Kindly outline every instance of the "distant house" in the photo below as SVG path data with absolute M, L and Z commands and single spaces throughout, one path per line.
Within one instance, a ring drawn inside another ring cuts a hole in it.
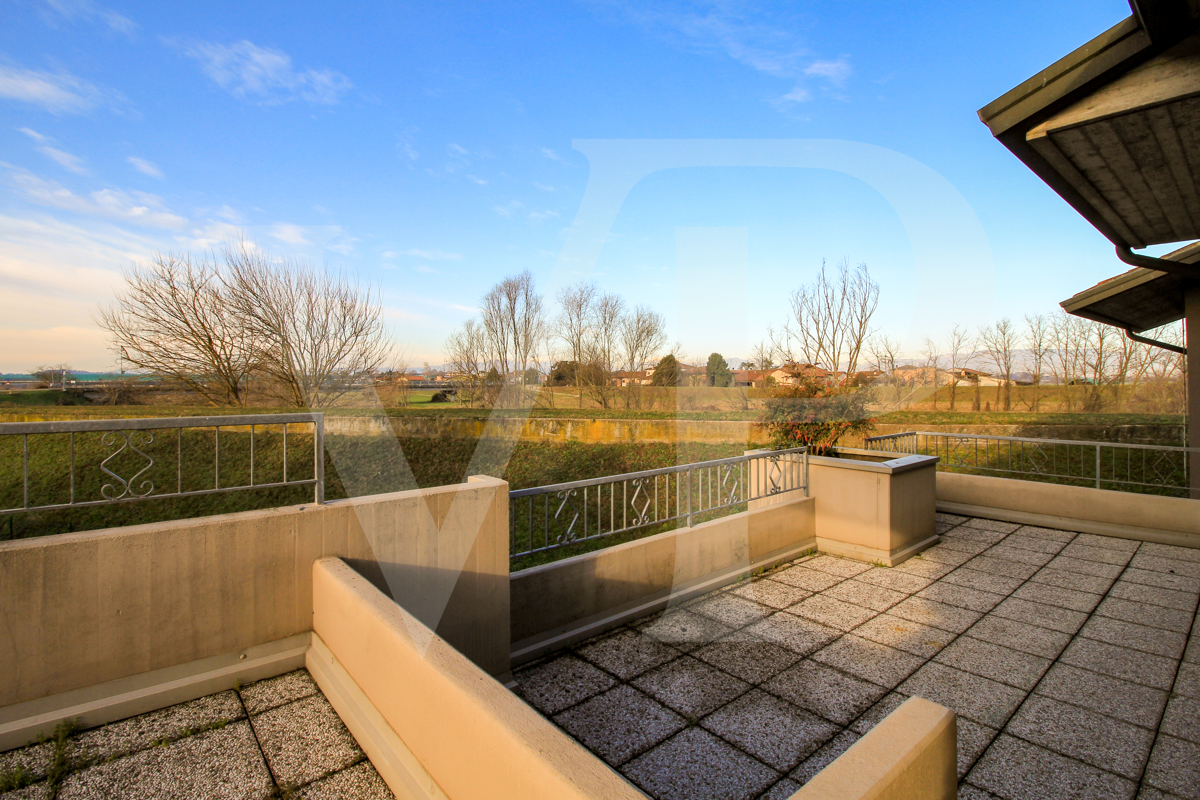
M 613 374 L 613 380 L 614 384 L 620 387 L 625 387 L 639 385 L 644 386 L 652 384 L 652 370 L 642 370 L 640 371 L 620 371 Z

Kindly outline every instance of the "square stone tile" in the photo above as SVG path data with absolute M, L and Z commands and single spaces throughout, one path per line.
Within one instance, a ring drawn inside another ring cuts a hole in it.
M 394 800 L 394 796 L 373 766 L 369 761 L 363 761 L 356 765 L 309 784 L 295 794 L 298 800 Z
M 1003 601 L 1004 595 L 990 593 L 976 589 L 955 584 L 939 581 L 917 593 L 917 597 L 979 612 L 987 612 Z
M 1007 735 L 1000 735 L 968 775 L 969 782 L 1010 800 L 1044 800 L 1049 797 L 1058 800 L 1129 800 L 1137 789 L 1136 783 Z
M 967 783 L 960 783 L 957 796 L 957 800 L 1004 800 L 998 796 Z
M 844 730 L 828 742 L 794 769 L 790 774 L 790 778 L 794 781 L 798 788 L 809 781 L 819 772 L 848 750 L 860 738 L 859 734 L 849 730 Z M 790 800 L 790 794 L 785 800 Z
M 893 691 L 884 696 L 852 723 L 849 730 L 861 735 L 865 735 L 880 722 L 898 708 L 902 703 L 908 699 L 908 695 Z
M 239 693 L 248 713 L 254 715 L 272 708 L 317 694 L 319 690 L 306 669 L 302 669 L 276 677 L 256 682 L 240 689 Z
M 935 660 L 940 663 L 1028 691 L 1032 688 L 1051 665 L 1051 660 L 963 635 L 938 654 Z
M 987 555 L 993 551 L 989 550 L 983 554 L 972 559 L 964 564 L 967 568 L 1002 576 L 1018 579 L 1023 582 L 1036 573 L 1040 565 L 1034 565 L 1008 559 Z
M 981 619 L 965 633 L 966 636 L 1045 658 L 1053 659 L 1057 657 L 1071 640 L 1071 635 L 989 614 Z
M 1124 568 L 1121 566 L 1083 559 L 1069 557 L 1061 553 L 1047 564 L 1049 568 L 1107 578 L 1114 580 L 1121 574 Z
M 779 645 L 802 655 L 807 655 L 821 648 L 840 635 L 840 631 L 785 612 L 781 611 L 757 624 L 744 629 L 748 634 Z
M 708 730 L 779 770 L 786 771 L 793 768 L 841 731 L 840 727 L 766 692 L 754 690 L 713 713 L 703 721 L 702 726 Z
M 1200 744 L 1200 699 L 1181 695 L 1176 695 L 1169 700 L 1161 724 L 1160 733 L 1189 741 L 1196 744 Z
M 872 617 L 878 612 L 839 600 L 824 594 L 819 594 L 806 599 L 779 613 L 793 614 L 844 632 L 851 630 Z
M 1135 568 L 1195 578 L 1200 578 L 1200 562 L 1189 561 L 1173 558 L 1165 558 L 1138 553 L 1134 555 L 1130 565 Z
M 184 738 L 162 747 L 152 747 L 130 756 L 99 764 L 66 776 L 57 795 L 60 800 L 99 800 L 114 797 L 115 790 L 124 798 L 204 798 L 208 800 L 241 800 L 245 798 L 267 798 L 274 786 L 248 721 L 243 720 L 218 729 Z
M 1011 597 L 1001 603 L 991 614 L 1071 634 L 1076 633 L 1087 619 L 1088 614 Z
M 571 655 L 562 655 L 515 672 L 514 679 L 517 685 L 516 693 L 530 705 L 544 714 L 553 715 L 588 698 L 612 687 L 616 682 L 612 677 L 593 666 Z
M 43 742 L 38 744 L 34 744 L 0 753 L 0 774 L 10 774 L 19 769 L 24 773 L 35 779 L 45 778 L 52 764 L 55 754 L 55 747 L 53 742 Z
M 1145 784 L 1173 793 L 1182 798 L 1193 798 L 1200 797 L 1200 745 L 1163 734 L 1157 738 L 1143 780 Z
M 1031 580 L 1020 587 L 1013 593 L 1012 597 L 1087 613 L 1092 611 L 1101 601 L 1102 595 L 1079 591 L 1036 582 Z
M 1138 550 L 1142 542 L 1135 540 L 1085 533 L 1081 533 L 1076 536 L 1073 543 L 1078 545 L 1116 550 L 1131 554 Z
M 938 545 L 925 551 L 921 554 L 924 560 L 950 567 L 956 567 L 968 561 L 980 551 L 971 552 L 960 548 Z
M 1195 628 L 1193 628 L 1193 632 L 1184 654 L 1184 661 L 1192 663 L 1200 664 L 1200 636 L 1197 636 Z
M 1121 579 L 1117 581 L 1112 587 L 1109 593 L 1111 597 L 1170 608 L 1192 614 L 1196 611 L 1197 597 L 1195 593 L 1145 585 Z
M 805 591 L 809 593 L 823 591 L 845 579 L 844 578 L 811 568 L 806 564 L 795 566 L 770 574 L 770 579 Z
M 937 548 L 943 550 L 952 550 L 973 555 L 977 555 L 992 546 L 992 541 L 982 542 L 974 539 L 955 536 L 944 536 Z
M 812 592 L 772 580 L 764 579 L 759 579 L 747 583 L 732 590 L 729 594 L 741 597 L 752 602 L 775 609 L 782 609 L 811 595 Z
M 731 701 L 751 688 L 749 684 L 692 657 L 685 656 L 641 675 L 633 681 L 634 685 L 647 694 L 688 719 L 695 720 Z
M 885 689 L 811 660 L 804 660 L 762 684 L 762 688 L 793 703 L 841 725 L 847 725 L 886 693 Z
M 1139 778 L 1148 759 L 1154 738 L 1153 731 L 1082 708 L 1035 694 L 1024 703 L 1008 725 L 1007 732 L 1035 744 L 1134 780 Z
M 955 526 L 951 524 L 942 522 L 935 521 L 935 531 L 938 535 L 942 535 L 953 529 Z
M 692 652 L 693 656 L 724 671 L 752 684 L 758 684 L 797 662 L 802 656 L 796 652 L 764 640 L 739 637 L 735 639 L 724 639 Z
M 969 517 L 940 512 L 935 512 L 935 518 L 936 522 L 949 524 L 955 526 L 967 521 Z
M 1060 658 L 1063 663 L 1159 689 L 1168 690 L 1173 686 L 1177 662 L 1166 658 L 1085 638 L 1079 637 L 1072 641 Z
M 1003 540 L 1004 546 L 1033 551 L 1040 553 L 1053 555 L 1058 553 L 1066 546 L 1065 542 L 1041 536 L 1030 535 L 1021 530 L 1017 531 Z
M 954 635 L 943 630 L 885 613 L 865 623 L 854 631 L 854 635 L 896 648 L 929 659 L 950 642 Z
M 1009 546 L 1007 537 L 1004 541 L 986 551 L 985 555 L 992 558 L 997 558 L 1041 567 L 1053 559 L 1055 554 L 1035 551 L 1023 548 Z
M 889 569 L 895 572 L 908 574 L 934 581 L 952 571 L 958 565 L 940 563 L 933 559 L 925 558 L 921 553 Z
M 554 722 L 590 750 L 612 766 L 618 766 L 685 727 L 686 723 L 682 717 L 628 685 L 618 686 L 554 717 Z
M 1073 532 L 1047 528 L 1034 526 L 1021 526 L 1015 533 L 1024 536 L 1030 536 L 1048 539 L 1066 544 L 1072 540 L 1078 535 Z
M 1080 706 L 1151 729 L 1157 726 L 1167 699 L 1166 692 L 1060 663 L 1056 663 L 1049 671 L 1035 690 L 1035 694 L 1040 694 Z
M 962 523 L 963 527 L 973 528 L 1005 534 L 1009 534 L 1020 528 L 1020 525 L 1012 523 L 979 518 L 968 518 L 968 520 Z
M 6 792 L 0 795 L 5 800 L 48 800 L 51 796 L 48 780 L 40 782 L 26 785 L 22 788 Z
M 843 578 L 853 577 L 870 569 L 871 565 L 851 559 L 831 556 L 823 554 L 805 563 L 806 567 Z
M 1128 564 L 1132 556 L 1130 552 L 1108 548 L 1097 547 L 1081 544 L 1078 538 L 1062 550 L 1061 555 L 1065 557 L 1098 562 L 1123 567 Z
M 721 622 L 733 628 L 739 628 L 760 621 L 775 610 L 770 607 L 765 608 L 758 603 L 730 593 L 721 593 L 706 599 L 701 602 L 689 607 L 689 610 Z
M 1200 698 L 1200 666 L 1185 661 L 1179 667 L 1173 690 L 1175 693 L 1191 697 Z
M 957 756 L 958 776 L 961 780 L 1000 732 L 996 729 L 981 725 L 962 716 L 957 721 L 957 735 L 958 751 Z
M 849 579 L 826 591 L 823 596 L 829 597 L 877 611 L 884 611 L 907 597 L 905 593 L 863 582 L 853 579 Z
M 1048 566 L 1037 573 L 1029 580 L 1033 582 L 1069 589 L 1104 595 L 1113 584 L 1112 578 L 1094 576 L 1076 572 L 1070 572 Z
M 932 579 L 886 567 L 876 567 L 859 575 L 856 580 L 910 594 L 918 591 L 933 583 Z
M 800 784 L 789 778 L 784 778 L 770 788 L 766 793 L 759 795 L 758 800 L 790 800 L 794 794 L 802 788 Z
M 1081 630 L 1079 635 L 1092 639 L 1123 647 L 1127 647 L 1177 660 L 1181 657 L 1186 643 L 1186 635 L 1149 627 L 1097 615 L 1090 618 Z
M 1195 595 L 1200 593 L 1200 579 L 1172 573 L 1146 570 L 1129 567 L 1121 575 L 1121 580 L 1144 585 L 1170 589 Z
M 989 727 L 1002 728 L 1008 718 L 1024 699 L 1026 692 L 1004 684 L 931 661 L 897 688 L 901 693 L 918 696 L 941 704 L 966 717 Z
M 340 718 L 323 695 L 317 695 L 252 716 L 251 722 L 260 745 L 275 778 L 281 785 L 302 785 L 334 771 L 351 765 L 362 759 L 364 754 Z
M 655 618 L 635 623 L 635 628 L 646 635 L 675 648 L 686 652 L 722 638 L 735 628 L 685 609 L 669 611 Z
M 811 659 L 827 664 L 888 689 L 892 689 L 920 667 L 925 662 L 921 658 L 870 640 L 847 634 L 813 655 Z
M 1185 634 L 1190 631 L 1195 617 L 1191 612 L 1185 612 L 1173 609 L 1120 599 L 1109 594 L 1094 612 L 1099 615 Z
M 77 757 L 91 761 L 106 760 L 119 755 L 140 751 L 164 741 L 170 741 L 211 726 L 244 718 L 245 714 L 235 692 L 229 690 L 82 732 L 73 739 L 73 749 Z
M 634 629 L 625 627 L 584 644 L 575 651 L 578 655 L 595 665 L 622 679 L 629 679 L 680 656 L 680 652 Z M 594 693 L 610 688 L 611 682 L 597 687 Z M 548 713 L 557 713 L 558 709 Z
M 942 536 L 943 540 L 952 540 L 961 541 L 965 540 L 978 542 L 987 544 L 989 546 L 993 545 L 1004 539 L 1006 534 L 974 528 L 970 528 L 963 526 L 955 528 Z
M 944 577 L 941 582 L 964 586 L 996 594 L 1007 595 L 1023 584 L 1024 579 L 1010 577 L 988 573 L 964 567 L 958 569 Z
M 908 620 L 955 633 L 963 632 L 982 616 L 979 612 L 961 608 L 918 597 L 912 597 L 892 608 L 889 613 Z
M 1155 543 L 1145 542 L 1137 549 L 1139 553 L 1149 556 L 1170 559 L 1200 562 L 1200 549 Z
M 623 774 L 657 800 L 694 800 L 698 798 L 711 798 L 715 800 L 752 800 L 781 778 L 779 773 L 738 750 L 710 733 L 698 727 L 692 727 L 632 761 L 620 770 Z

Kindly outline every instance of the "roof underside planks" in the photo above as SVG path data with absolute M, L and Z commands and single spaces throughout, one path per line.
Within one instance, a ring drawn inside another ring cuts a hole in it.
M 1064 310 L 1074 315 L 1140 333 L 1180 320 L 1185 314 L 1184 293 L 1189 279 L 1180 276 L 1143 268 L 1135 268 L 1086 290 L 1061 303 Z M 1200 263 L 1200 244 L 1192 244 L 1165 256 L 1166 259 L 1191 264 Z

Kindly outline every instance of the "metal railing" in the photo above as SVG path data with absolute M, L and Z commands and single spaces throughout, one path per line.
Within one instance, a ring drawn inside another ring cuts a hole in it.
M 698 516 L 711 517 L 741 504 L 791 491 L 808 491 L 808 448 L 801 447 L 637 472 L 519 490 L 510 491 L 510 558 L 515 558 L 653 526 L 682 521 L 690 528 Z
M 1037 480 L 1044 480 L 1121 491 L 1152 491 L 1186 496 L 1189 486 L 1189 453 L 1199 453 L 1195 448 L 1103 442 L 1014 437 L 919 431 L 871 437 L 864 441 L 865 449 L 908 454 L 924 454 L 938 456 L 938 470 L 974 472 Z
M 324 413 L 315 412 L 302 413 L 15 423 L 0 424 L 0 455 L 20 458 L 20 486 L 0 487 L 0 515 L 135 501 L 248 490 L 313 485 L 315 503 L 324 503 Z M 312 429 L 299 434 L 304 440 L 311 436 L 311 465 L 292 465 L 289 475 L 289 427 L 295 441 L 297 425 Z M 226 452 L 223 474 L 222 435 L 224 429 Z M 270 464 L 260 464 L 265 450 Z

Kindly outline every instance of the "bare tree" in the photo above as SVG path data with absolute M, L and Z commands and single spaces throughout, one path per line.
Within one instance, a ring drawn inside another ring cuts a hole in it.
M 620 340 L 625 369 L 631 373 L 636 374 L 644 371 L 652 359 L 666 343 L 666 322 L 662 315 L 643 305 L 639 305 L 620 320 Z M 640 406 L 641 390 L 641 383 L 632 383 L 626 395 L 627 404 L 636 397 Z
M 1055 378 L 1064 388 L 1063 394 L 1066 411 L 1072 411 L 1073 397 L 1068 387 L 1075 385 L 1080 373 L 1084 320 L 1070 315 L 1060 309 L 1052 317 L 1049 323 L 1050 355 L 1050 369 Z
M 589 382 L 589 388 L 604 408 L 609 408 L 612 377 L 620 363 L 621 355 L 621 335 L 625 313 L 624 300 L 617 294 L 604 294 L 595 303 L 592 333 L 589 339 L 586 360 L 592 368 L 589 372 L 592 376 Z
M 576 367 L 574 371 L 579 407 L 582 408 L 583 385 L 582 378 L 582 366 L 587 354 L 587 348 L 592 329 L 596 299 L 599 291 L 594 283 L 582 282 L 560 289 L 557 297 L 561 309 L 557 322 L 557 334 Z
M 929 371 L 933 388 L 932 396 L 934 409 L 937 410 L 938 375 L 941 359 L 940 350 L 936 342 L 929 337 L 925 337 L 923 341 L 922 356 L 924 369 Z
M 871 337 L 868 343 L 868 347 L 873 368 L 883 373 L 888 384 L 893 387 L 896 402 L 900 402 L 901 394 L 900 377 L 896 371 L 900 355 L 900 344 L 885 333 Z
M 392 353 L 377 292 L 343 276 L 301 261 L 275 261 L 245 243 L 226 247 L 228 301 L 257 346 L 256 367 L 269 376 L 290 404 L 302 408 L 325 408 L 372 376 Z
M 258 361 L 258 343 L 231 297 L 220 267 L 213 256 L 194 257 L 187 255 L 156 254 L 150 263 L 135 266 L 124 272 L 125 286 L 112 305 L 101 307 L 95 314 L 96 323 L 108 333 L 112 348 L 122 361 L 194 391 L 210 403 L 221 405 L 244 405 L 247 379 Z
M 1003 318 L 992 325 L 980 329 L 979 340 L 985 351 L 989 360 L 995 365 L 1003 388 L 1003 411 L 1011 411 L 1011 389 L 1014 354 L 1018 340 L 1016 328 L 1008 318 Z M 1000 396 L 1000 386 L 997 390 L 997 401 Z
M 766 373 L 774 366 L 773 362 L 775 354 L 774 347 L 766 340 L 761 340 L 753 345 L 750 352 L 750 359 L 763 377 L 765 382 Z
M 848 260 L 842 260 L 834 274 L 830 276 L 824 261 L 814 284 L 797 289 L 791 296 L 792 319 L 787 322 L 780 337 L 772 331 L 773 344 L 791 361 L 795 361 L 792 345 L 794 340 L 805 362 L 824 367 L 835 375 L 845 362 L 847 377 L 857 372 L 857 363 L 870 330 L 869 323 L 878 305 L 879 286 L 870 276 L 865 263 L 851 270 Z
M 32 377 L 40 383 L 45 384 L 45 388 L 53 389 L 57 383 L 60 389 L 65 392 L 68 381 L 73 380 L 73 371 L 71 366 L 67 364 L 60 364 L 56 365 L 40 365 L 32 371 Z
M 482 325 L 476 319 L 468 319 L 461 328 L 450 335 L 445 344 L 445 357 L 461 398 L 470 406 L 483 399 L 481 391 L 486 373 L 489 369 L 487 335 Z
M 1027 365 L 1031 375 L 1034 394 L 1033 395 L 1032 409 L 1035 413 L 1040 411 L 1041 386 L 1047 361 L 1050 354 L 1050 342 L 1051 334 L 1049 324 L 1045 316 L 1040 314 L 1032 315 L 1027 314 L 1025 318 L 1026 326 L 1025 342 L 1027 354 Z
M 963 374 L 974 354 L 975 344 L 967 327 L 955 324 L 947 338 L 947 352 L 949 360 L 950 382 L 950 402 L 949 409 L 954 412 L 956 401 L 956 394 L 957 386 L 962 379 Z
M 487 292 L 481 302 L 481 316 L 495 367 L 508 383 L 516 376 L 523 388 L 525 381 L 525 370 L 546 335 L 546 316 L 542 296 L 536 292 L 532 273 L 527 270 L 517 275 L 507 277 Z

